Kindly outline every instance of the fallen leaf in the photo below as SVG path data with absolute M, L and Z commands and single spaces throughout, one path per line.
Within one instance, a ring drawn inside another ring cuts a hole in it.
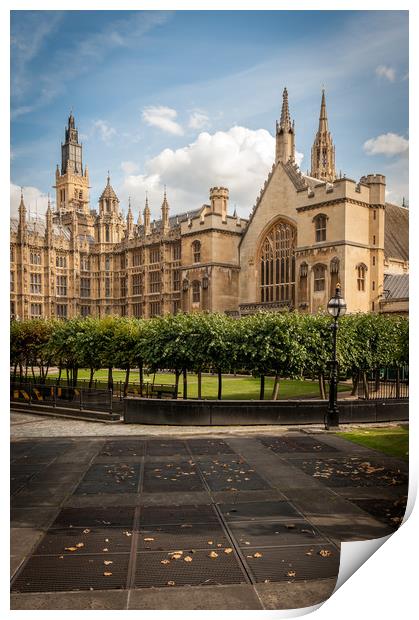
M 84 543 L 77 543 L 76 546 L 78 548 L 80 548 L 84 547 Z
M 207 541 L 208 546 L 209 545 L 212 545 L 213 543 L 213 541 Z
M 175 584 L 175 582 L 173 581 L 169 581 L 168 580 L 167 585 L 172 586 L 176 585 Z
M 152 537 L 148 537 L 144 538 L 144 541 L 149 542 L 149 541 L 153 541 L 156 540 Z
M 214 559 L 218 557 L 218 553 L 214 552 L 216 551 L 212 551 L 209 553 L 209 557 Z
M 264 555 L 258 552 L 256 552 L 253 556 L 253 557 L 258 558 L 262 557 Z
M 108 548 L 103 548 L 103 552 L 107 552 L 108 550 Z
M 181 528 L 190 528 L 193 526 L 190 524 L 181 524 Z
M 192 557 L 190 556 L 186 556 L 184 559 L 185 562 L 192 562 Z
M 233 552 L 233 549 L 231 548 L 225 548 L 224 551 L 224 553 L 229 554 Z
M 173 559 L 177 559 L 176 560 L 181 558 L 182 556 L 182 554 L 178 553 L 176 554 L 172 554 L 171 558 L 172 557 Z
M 105 564 L 103 565 L 108 565 L 113 564 L 113 561 L 107 560 L 106 559 L 103 563 Z
M 70 551 L 72 552 L 77 551 L 77 547 L 66 547 L 65 550 Z
M 291 570 L 287 572 L 287 576 L 290 577 L 294 577 L 296 576 L 296 572 L 293 570 Z
M 87 528 L 83 530 L 83 534 L 85 534 L 90 533 L 90 529 L 87 529 Z
M 170 564 L 170 560 L 166 559 L 163 560 L 162 559 L 160 563 L 164 565 L 169 564 Z
M 322 557 L 330 557 L 332 556 L 332 552 L 330 550 L 322 549 L 319 551 L 319 555 Z
M 112 572 L 104 572 L 103 575 L 106 576 L 111 576 L 112 574 Z

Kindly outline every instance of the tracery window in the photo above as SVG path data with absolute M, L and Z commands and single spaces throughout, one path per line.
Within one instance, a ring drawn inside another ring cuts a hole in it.
M 327 216 L 323 214 L 319 214 L 314 218 L 315 228 L 315 241 L 317 242 L 321 242 L 326 240 L 326 228 Z
M 318 264 L 313 267 L 314 279 L 314 291 L 317 292 L 324 291 L 325 289 L 326 269 L 325 265 Z
M 291 224 L 283 220 L 279 220 L 270 228 L 262 242 L 261 247 L 259 266 L 261 295 L 260 296 L 261 302 L 269 302 L 280 301 L 287 302 L 293 305 L 295 301 L 295 262 L 296 228 Z
M 199 263 L 201 260 L 201 242 L 197 240 L 192 243 L 193 261 L 193 263 Z
M 201 287 L 200 286 L 200 281 L 196 280 L 192 282 L 192 302 L 195 303 L 200 303 L 200 291 Z
M 365 264 L 362 263 L 357 266 L 357 285 L 358 291 L 365 291 L 365 286 L 366 274 L 367 268 Z

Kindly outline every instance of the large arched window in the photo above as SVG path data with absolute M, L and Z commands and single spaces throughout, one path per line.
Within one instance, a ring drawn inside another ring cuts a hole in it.
M 279 220 L 270 228 L 262 241 L 260 255 L 260 277 L 261 301 L 266 302 L 283 301 L 294 305 L 295 301 L 295 262 L 296 228 L 291 224 L 283 220 Z

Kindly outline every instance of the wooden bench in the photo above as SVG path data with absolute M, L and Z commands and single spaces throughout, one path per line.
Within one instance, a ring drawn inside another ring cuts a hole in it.
M 150 386 L 150 396 L 156 398 L 170 397 L 174 399 L 177 398 L 177 391 L 175 385 L 154 384 Z

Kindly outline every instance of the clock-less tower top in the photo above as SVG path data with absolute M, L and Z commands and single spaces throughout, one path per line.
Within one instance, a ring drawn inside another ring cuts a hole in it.
M 78 141 L 78 131 L 75 126 L 75 119 L 71 111 L 68 121 L 68 125 L 65 131 L 65 140 L 64 144 L 61 144 L 61 152 L 62 156 L 61 165 L 61 173 L 62 175 L 69 171 L 80 176 L 83 175 L 82 162 L 82 146 Z
M 314 142 L 311 152 L 311 171 L 310 176 L 325 181 L 332 182 L 336 179 L 335 158 L 335 149 L 328 126 L 328 122 L 324 89 L 323 88 L 318 130 Z

